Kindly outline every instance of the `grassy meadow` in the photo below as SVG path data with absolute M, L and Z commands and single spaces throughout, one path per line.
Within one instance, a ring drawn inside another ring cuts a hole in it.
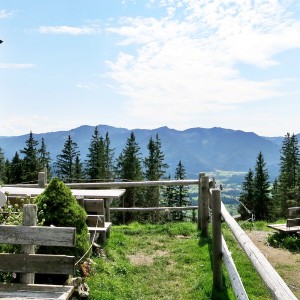
M 211 239 L 200 237 L 198 233 L 196 224 L 185 222 L 187 223 L 170 223 L 155 225 L 133 223 L 129 225 L 113 226 L 110 238 L 104 249 L 104 257 L 94 258 L 94 268 L 93 275 L 86 279 L 91 291 L 89 299 L 94 300 L 98 299 L 107 300 L 131 300 L 170 299 L 174 300 L 195 299 L 236 299 L 224 266 L 224 287 L 222 291 L 214 291 L 213 286 L 211 254 Z M 250 299 L 271 299 L 261 280 L 229 231 L 225 226 L 224 231 L 229 247 L 241 276 Z

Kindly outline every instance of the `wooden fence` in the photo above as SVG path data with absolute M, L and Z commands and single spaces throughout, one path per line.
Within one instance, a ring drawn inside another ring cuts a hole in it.
M 236 267 L 227 246 L 221 230 L 221 225 L 222 219 L 227 223 L 230 229 L 252 264 L 262 279 L 265 285 L 274 299 L 283 300 L 298 300 L 287 285 L 264 256 L 238 224 L 233 217 L 231 217 L 221 200 L 221 193 L 220 189 L 216 189 L 214 178 L 210 179 L 205 173 L 200 173 L 198 180 L 178 180 L 156 181 L 130 182 L 76 183 L 71 183 L 67 184 L 70 188 L 74 189 L 78 188 L 83 189 L 118 188 L 181 185 L 198 185 L 198 206 L 184 207 L 178 207 L 174 208 L 170 207 L 142 208 L 135 207 L 133 208 L 109 208 L 115 211 L 130 211 L 134 212 L 138 211 L 171 210 L 198 209 L 198 228 L 201 232 L 201 236 L 208 236 L 208 226 L 211 219 L 212 225 L 213 270 L 213 284 L 215 289 L 220 290 L 222 287 L 222 259 L 225 265 L 237 299 L 248 299 L 248 297 Z

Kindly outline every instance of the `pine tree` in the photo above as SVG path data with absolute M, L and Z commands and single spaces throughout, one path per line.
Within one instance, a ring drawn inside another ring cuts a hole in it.
M 5 179 L 4 183 L 12 183 L 10 182 L 11 178 L 11 164 L 9 160 L 10 159 L 6 159 L 5 164 Z
M 266 168 L 266 164 L 264 160 L 263 154 L 260 152 L 257 158 L 255 169 L 254 182 L 253 180 L 254 192 L 253 196 L 254 198 L 254 211 L 256 219 L 261 220 L 268 220 L 271 218 L 270 211 L 271 209 L 270 190 L 269 176 Z
M 127 140 L 125 147 L 119 156 L 117 163 L 116 171 L 118 176 L 123 180 L 132 181 L 139 181 L 143 179 L 142 170 L 142 161 L 140 151 L 140 147 L 136 141 L 134 133 L 132 132 Z M 127 188 L 123 198 L 125 202 L 123 202 L 125 207 L 133 207 L 142 203 L 143 203 L 143 194 L 141 188 Z M 129 222 L 133 220 L 133 215 L 130 213 L 126 213 L 126 222 Z
M 86 167 L 85 171 L 87 175 L 88 179 L 101 179 L 101 165 L 103 158 L 104 153 L 102 151 L 100 143 L 100 135 L 98 129 L 98 127 L 95 127 L 95 129 L 91 139 L 90 145 L 88 149 L 87 160 L 85 161 L 86 165 Z
M 110 180 L 112 180 L 114 177 L 114 167 L 113 163 L 114 159 L 114 150 L 115 149 L 111 148 L 111 144 L 108 132 L 106 132 L 104 143 L 104 152 L 105 170 L 105 179 Z
M 167 166 L 164 162 L 164 155 L 161 149 L 161 142 L 157 133 L 155 142 L 151 136 L 147 147 L 149 151 L 149 156 L 144 159 L 145 172 L 145 176 L 146 180 L 152 181 L 156 181 L 161 179 L 161 178 L 165 173 Z M 153 207 L 158 207 L 160 203 L 160 191 L 159 187 L 146 187 L 146 206 Z M 159 217 L 159 213 L 155 214 L 153 212 L 152 217 L 152 221 L 157 222 Z
M 280 163 L 280 174 L 278 180 L 278 193 L 277 197 L 280 199 L 281 207 L 281 216 L 286 217 L 288 207 L 294 206 L 298 204 L 298 200 L 299 196 L 298 192 L 299 188 L 298 181 L 298 176 L 300 165 L 300 157 L 297 137 L 293 133 L 291 136 L 288 132 L 283 141 L 281 152 Z
M 87 155 L 86 166 L 86 174 L 89 179 L 100 179 L 98 180 L 113 179 L 113 149 L 110 148 L 110 141 L 108 133 L 106 133 L 105 141 L 99 133 L 98 127 L 96 127 L 92 136 L 89 148 L 89 151 Z
M 187 206 L 190 201 L 188 190 L 188 186 L 179 185 L 174 187 L 174 206 L 180 206 L 178 207 Z M 181 180 L 186 179 L 186 172 L 181 160 L 180 160 L 175 171 L 175 175 L 174 179 L 177 180 Z M 177 211 L 179 212 L 174 212 L 174 213 L 179 221 L 183 221 L 184 217 L 184 215 L 183 211 Z
M 43 137 L 41 140 L 41 146 L 39 150 L 38 149 L 39 160 L 41 167 L 42 170 L 46 170 L 48 179 L 49 178 L 51 178 L 51 161 L 52 161 L 50 156 L 50 152 L 47 151 L 47 147 L 45 143 L 45 142 Z
M 10 174 L 9 183 L 15 184 L 20 183 L 22 182 L 23 174 L 23 161 L 20 157 L 18 152 L 16 152 L 10 164 Z
M 80 160 L 80 156 L 78 154 L 75 159 L 74 174 L 74 179 L 78 182 L 80 182 L 81 179 L 83 179 L 83 168 L 82 164 Z
M 38 177 L 38 172 L 41 171 L 41 167 L 39 162 L 37 146 L 38 146 L 38 142 L 34 139 L 32 132 L 30 132 L 29 137 L 26 141 L 25 140 L 26 145 L 23 150 L 19 151 L 24 155 L 23 160 L 23 181 L 28 182 L 36 182 Z
M 68 137 L 64 144 L 64 146 L 61 152 L 61 154 L 57 155 L 57 159 L 55 163 L 55 168 L 57 176 L 62 180 L 71 182 L 75 177 L 75 165 L 76 157 L 80 155 L 78 148 L 77 143 L 73 141 L 70 135 L 68 135 Z
M 248 172 L 246 175 L 243 183 L 242 184 L 242 191 L 239 200 L 240 204 L 238 207 L 238 211 L 241 216 L 242 219 L 246 219 L 250 217 L 254 212 L 254 174 L 251 168 Z
M 5 183 L 6 179 L 5 172 L 6 174 L 5 167 L 5 158 L 4 153 L 1 147 L 0 148 L 0 184 L 3 183 Z

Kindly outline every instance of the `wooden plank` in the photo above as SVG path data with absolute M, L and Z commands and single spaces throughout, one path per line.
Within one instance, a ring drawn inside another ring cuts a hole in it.
M 0 271 L 8 272 L 27 273 L 57 274 L 74 274 L 74 267 L 75 259 L 73 256 L 59 255 L 33 254 L 16 254 L 0 253 Z
M 81 196 L 93 198 L 110 198 L 117 199 L 121 197 L 125 192 L 127 190 L 123 189 L 93 189 L 89 190 L 85 189 L 71 189 L 72 194 L 75 196 Z M 27 195 L 36 196 L 40 194 L 44 191 L 44 188 L 21 187 L 12 186 L 2 186 L 0 189 L 1 192 L 6 193 L 6 191 L 9 195 L 20 196 L 25 196 Z
M 100 215 L 104 215 L 105 211 L 104 210 L 104 200 L 102 199 L 84 199 L 84 207 L 87 213 L 90 214 L 94 213 L 95 214 Z
M 27 227 L 30 226 L 36 226 L 37 222 L 37 205 L 31 204 L 25 204 L 23 208 L 23 220 L 22 224 Z M 33 284 L 35 280 L 35 274 L 33 273 L 22 273 L 20 276 L 20 282 L 24 284 Z M 21 245 L 21 252 L 24 254 L 35 254 L 35 248 L 34 244 L 27 244 L 25 245 Z
M 286 233 L 294 233 L 300 231 L 300 226 L 288 227 L 287 228 L 286 224 L 270 224 L 267 226 L 278 231 Z
M 300 207 L 290 207 L 292 208 L 288 208 L 288 217 L 291 218 L 295 218 L 300 217 Z
M 269 291 L 273 298 L 273 299 L 296 300 L 298 299 L 295 296 L 284 281 L 272 266 L 266 258 L 254 244 L 251 240 L 234 219 L 230 215 L 222 202 L 221 205 L 221 212 L 224 219 L 228 225 L 235 237 L 262 279 Z
M 41 299 L 48 300 L 52 299 L 61 300 L 66 300 L 70 298 L 73 292 L 74 288 L 73 286 L 48 285 L 34 284 L 28 284 L 30 285 L 22 284 L 0 284 L 0 298 L 11 299 Z
M 24 226 L 4 225 L 0 225 L 0 243 L 15 244 L 39 245 L 52 246 L 57 246 L 74 247 L 76 239 L 75 237 L 76 233 L 76 228 L 66 227 L 57 227 L 35 226 Z
M 286 226 L 287 227 L 291 227 L 300 226 L 300 218 L 295 218 L 293 219 L 287 219 Z
M 104 232 L 108 231 L 112 224 L 111 222 L 105 222 L 105 226 L 103 227 L 88 227 L 88 229 L 90 233 L 97 232 Z
M 225 240 L 223 236 L 222 237 L 222 258 L 226 267 L 226 269 L 230 279 L 236 299 L 243 300 L 247 300 L 249 299 L 239 274 L 236 268 L 235 264 L 233 260 L 230 252 L 228 248 Z
M 87 215 L 87 225 L 90 227 L 104 227 L 105 225 L 104 223 L 105 219 L 104 215 Z

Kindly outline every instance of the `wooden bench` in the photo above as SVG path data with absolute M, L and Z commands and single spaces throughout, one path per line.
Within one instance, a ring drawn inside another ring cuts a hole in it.
M 81 197 L 77 197 L 77 200 L 82 207 L 83 207 L 87 213 L 87 224 L 90 235 L 90 241 L 94 240 L 99 239 L 100 243 L 105 243 L 110 234 L 111 222 L 105 222 L 105 210 L 104 199 L 90 199 Z
M 23 207 L 23 226 L 7 225 L 0 225 L 0 244 L 9 244 L 22 245 L 22 254 L 18 254 L 0 253 L 0 271 L 7 272 L 21 273 L 20 278 L 20 283 L 0 283 L 0 298 L 11 299 L 52 299 L 66 300 L 70 298 L 73 292 L 74 287 L 66 285 L 57 285 L 35 284 L 35 274 L 56 274 L 73 275 L 75 268 L 75 256 L 40 254 L 35 254 L 35 245 L 48 246 L 56 246 L 75 247 L 76 228 L 64 227 L 35 226 L 36 220 L 37 206 L 30 204 Z
M 296 233 L 300 232 L 300 207 L 290 207 L 292 208 L 288 208 L 288 216 L 287 220 L 285 224 L 273 224 L 267 226 L 273 229 L 274 229 L 283 233 Z

